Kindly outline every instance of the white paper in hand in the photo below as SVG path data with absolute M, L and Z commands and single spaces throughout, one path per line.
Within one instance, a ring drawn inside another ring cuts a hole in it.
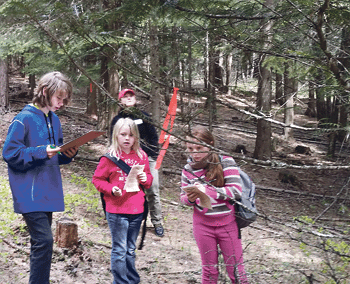
M 182 187 L 182 189 L 187 193 L 191 192 L 193 191 L 198 192 L 200 201 L 199 206 L 204 207 L 210 209 L 212 209 L 211 200 L 209 196 L 199 188 L 198 187 L 193 185 L 188 185 L 190 186 Z
M 127 177 L 127 179 L 124 187 L 127 193 L 128 192 L 137 192 L 140 190 L 139 186 L 139 182 L 137 176 L 140 173 L 144 170 L 144 165 L 133 165 Z

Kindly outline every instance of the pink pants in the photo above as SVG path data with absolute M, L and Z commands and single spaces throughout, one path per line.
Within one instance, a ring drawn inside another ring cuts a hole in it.
M 238 229 L 236 223 L 234 222 L 223 226 L 209 226 L 202 223 L 194 224 L 193 227 L 194 237 L 197 243 L 201 257 L 202 265 L 202 284 L 212 284 L 217 283 L 219 274 L 218 267 L 218 249 L 217 245 L 219 245 L 224 259 L 224 263 L 227 272 L 232 282 L 233 283 L 246 284 L 248 283 L 245 272 L 243 262 L 243 258 L 241 241 L 238 237 Z M 235 275 L 238 276 L 240 281 L 235 281 Z

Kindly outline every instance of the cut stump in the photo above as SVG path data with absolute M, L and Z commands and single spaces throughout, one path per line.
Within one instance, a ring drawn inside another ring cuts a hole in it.
M 65 248 L 72 248 L 72 247 L 77 245 L 78 243 L 78 228 L 77 224 L 73 222 L 73 220 L 66 217 L 63 217 L 56 222 L 56 226 L 55 241 L 56 242 L 58 247 Z

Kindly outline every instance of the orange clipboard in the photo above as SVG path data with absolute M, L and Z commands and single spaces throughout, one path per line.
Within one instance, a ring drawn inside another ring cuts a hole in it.
M 61 146 L 60 147 L 60 151 L 63 152 L 71 148 L 76 146 L 78 147 L 96 138 L 101 135 L 105 134 L 107 132 L 103 131 L 94 131 L 92 130 L 81 136 L 76 139 L 66 143 Z

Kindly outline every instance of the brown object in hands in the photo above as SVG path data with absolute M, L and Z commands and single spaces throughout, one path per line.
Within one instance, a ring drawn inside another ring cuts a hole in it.
M 77 231 L 78 226 L 70 219 L 66 217 L 63 217 L 56 222 L 56 226 L 55 241 L 56 242 L 58 247 L 65 248 L 71 248 L 76 245 L 78 244 L 78 229 Z
M 58 151 L 64 152 L 69 149 L 73 147 L 79 147 L 84 144 L 96 138 L 101 135 L 105 134 L 107 132 L 103 131 L 92 131 L 92 130 L 88 132 L 81 136 L 76 139 L 64 144 L 64 145 L 59 146 L 60 150 Z

